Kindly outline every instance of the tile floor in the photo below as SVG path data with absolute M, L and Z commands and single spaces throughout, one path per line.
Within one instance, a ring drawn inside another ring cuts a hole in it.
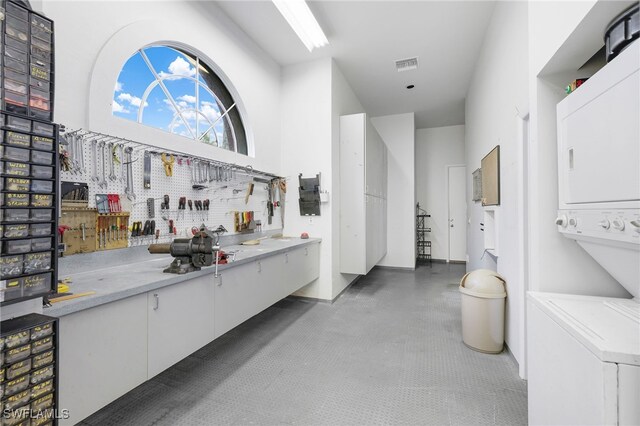
M 464 273 L 463 265 L 436 264 L 418 268 L 416 272 L 376 269 L 353 285 L 333 304 L 311 302 L 294 298 L 286 298 L 86 419 L 84 425 L 211 425 L 215 424 L 260 425 L 292 424 L 311 425 L 433 424 L 438 425 L 514 425 L 527 423 L 526 383 L 518 377 L 517 369 L 509 354 L 489 355 L 469 350 L 461 341 L 460 302 L 457 284 Z

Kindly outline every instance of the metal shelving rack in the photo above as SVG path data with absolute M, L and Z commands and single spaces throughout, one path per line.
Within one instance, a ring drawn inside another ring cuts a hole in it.
M 426 211 L 420 207 L 419 203 L 416 204 L 416 237 L 417 253 L 416 264 L 424 264 L 428 263 L 431 267 L 431 241 L 426 239 L 427 238 L 426 234 L 431 232 L 431 228 L 426 226 L 426 218 L 432 217 Z

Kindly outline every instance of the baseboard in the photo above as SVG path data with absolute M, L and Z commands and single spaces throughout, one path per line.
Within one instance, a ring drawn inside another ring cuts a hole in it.
M 412 272 L 415 271 L 415 267 L 399 267 L 389 266 L 379 265 L 375 265 L 374 268 L 379 269 L 389 270 L 404 271 L 408 271 Z
M 519 371 L 519 364 L 509 347 L 505 341 L 504 345 L 504 349 L 506 353 L 507 352 L 510 358 L 513 362 L 515 366 L 517 371 Z
M 466 261 L 455 261 L 451 260 L 450 262 L 449 260 L 449 263 L 454 264 L 463 264 L 463 265 L 467 263 Z

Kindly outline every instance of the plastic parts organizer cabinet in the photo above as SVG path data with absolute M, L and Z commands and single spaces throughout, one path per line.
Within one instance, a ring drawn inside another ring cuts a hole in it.
M 57 199 L 59 168 L 57 151 L 58 127 L 51 122 L 53 111 L 53 21 L 10 1 L 2 1 L 0 8 L 0 57 L 2 62 L 0 71 L 0 306 L 47 295 L 55 291 L 57 284 L 57 231 L 58 203 Z
M 58 326 L 57 319 L 39 314 L 30 314 L 3 322 L 0 337 L 0 394 L 3 419 L 1 424 L 6 425 L 28 424 L 33 425 L 46 425 L 57 424 L 56 417 L 65 414 L 57 408 L 58 403 L 57 380 L 57 344 Z

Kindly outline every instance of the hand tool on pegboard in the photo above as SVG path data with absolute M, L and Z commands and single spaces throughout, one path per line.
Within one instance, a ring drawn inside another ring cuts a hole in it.
M 173 154 L 170 154 L 169 158 L 167 158 L 167 154 L 162 152 L 161 157 L 166 176 L 169 177 L 173 176 L 173 167 L 175 162 L 175 158 Z
M 151 187 L 151 155 L 149 151 L 145 151 L 143 157 L 144 161 L 143 172 L 143 181 L 144 189 L 150 189 Z
M 180 197 L 179 199 L 178 212 L 177 216 L 177 220 L 184 219 L 185 210 L 186 206 L 186 197 Z

